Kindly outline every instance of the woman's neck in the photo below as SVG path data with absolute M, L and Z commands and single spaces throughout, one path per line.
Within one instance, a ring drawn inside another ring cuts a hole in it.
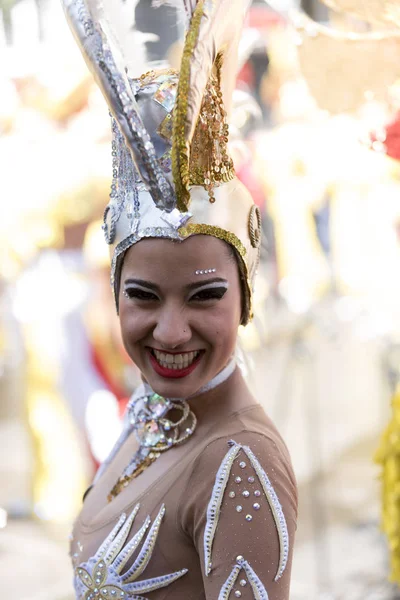
M 217 418 L 220 413 L 222 415 L 232 411 L 239 410 L 251 404 L 256 404 L 256 400 L 252 396 L 249 390 L 240 370 L 236 364 L 231 373 L 220 383 L 206 390 L 202 389 L 199 393 L 189 398 L 188 403 L 199 421 L 206 419 L 208 414 L 213 419 Z

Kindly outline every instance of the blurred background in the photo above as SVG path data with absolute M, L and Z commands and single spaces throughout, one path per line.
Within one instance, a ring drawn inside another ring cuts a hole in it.
M 238 175 L 250 189 L 263 214 L 264 236 L 254 322 L 241 332 L 242 362 L 255 393 L 282 433 L 291 452 L 300 492 L 300 507 L 291 596 L 292 600 L 393 600 L 400 597 L 399 587 L 388 578 L 400 579 L 396 566 L 399 484 L 400 410 L 400 147 L 400 14 L 394 3 L 357 0 L 307 0 L 301 5 L 290 0 L 253 1 L 240 46 L 240 67 L 231 122 L 231 149 Z M 111 172 L 110 124 L 106 105 L 91 78 L 65 22 L 58 0 L 0 0 L 0 596 L 9 600 L 73 600 L 68 535 L 86 488 L 118 435 L 124 408 L 140 376 L 122 348 L 109 281 L 108 251 L 101 230 L 102 213 L 108 201 Z M 151 8 L 151 0 L 132 2 L 131 18 L 144 49 L 138 60 L 138 74 L 145 60 L 178 62 L 182 29 L 174 7 Z M 393 546 L 392 564 L 382 526 L 382 505 L 385 526 Z

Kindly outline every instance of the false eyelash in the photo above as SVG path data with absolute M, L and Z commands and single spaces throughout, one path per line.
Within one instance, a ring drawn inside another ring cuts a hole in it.
M 220 300 L 224 296 L 227 291 L 227 287 L 220 287 L 216 288 L 208 288 L 201 290 L 197 292 L 192 296 L 191 296 L 190 300 L 199 300 L 204 301 L 214 299 Z
M 123 293 L 124 293 L 125 297 L 130 298 L 128 299 L 150 300 L 154 300 L 158 299 L 156 295 L 152 292 L 143 290 L 138 288 L 126 288 Z

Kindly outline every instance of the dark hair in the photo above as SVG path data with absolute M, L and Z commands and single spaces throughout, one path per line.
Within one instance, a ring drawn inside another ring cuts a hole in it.
M 231 258 L 235 261 L 238 268 L 240 284 L 241 294 L 241 320 L 240 324 L 245 326 L 248 322 L 250 317 L 250 302 L 248 286 L 247 280 L 246 269 L 243 260 L 234 246 L 228 243 Z

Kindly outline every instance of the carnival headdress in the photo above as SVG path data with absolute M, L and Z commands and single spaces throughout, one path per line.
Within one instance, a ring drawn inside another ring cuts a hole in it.
M 228 136 L 227 120 L 237 73 L 237 50 L 243 22 L 249 0 L 181 0 L 187 16 L 187 30 L 179 74 L 172 69 L 154 70 L 134 79 L 129 76 L 127 65 L 134 57 L 126 57 L 119 49 L 101 2 L 94 0 L 62 0 L 69 23 L 88 64 L 108 103 L 112 118 L 112 135 L 113 177 L 110 201 L 105 211 L 103 229 L 112 254 L 111 279 L 118 308 L 119 279 L 123 256 L 130 246 L 147 237 L 160 237 L 183 241 L 190 236 L 198 234 L 212 235 L 231 244 L 237 252 L 244 280 L 246 303 L 243 319 L 244 325 L 251 315 L 252 286 L 258 263 L 261 225 L 259 212 L 247 190 L 235 176 L 233 164 L 227 150 Z M 113 0 L 114 11 L 118 8 L 118 0 Z

